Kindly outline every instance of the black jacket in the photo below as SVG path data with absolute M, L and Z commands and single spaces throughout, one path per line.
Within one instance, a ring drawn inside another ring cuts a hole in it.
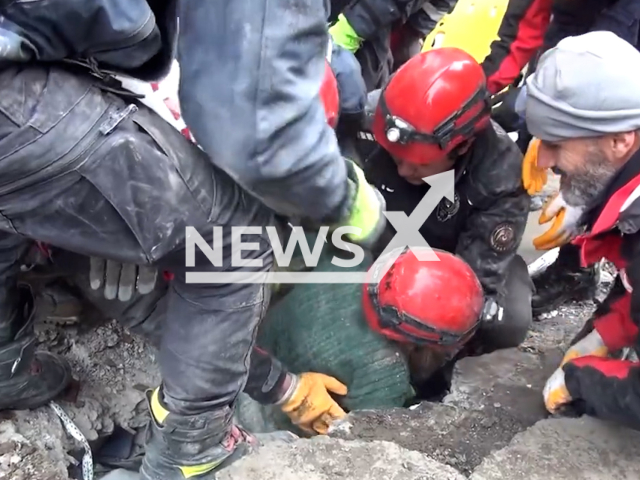
M 183 117 L 194 137 L 216 166 L 224 170 L 239 184 L 283 215 L 306 216 L 322 222 L 334 223 L 346 217 L 351 207 L 345 162 L 340 155 L 333 130 L 326 123 L 324 110 L 318 95 L 324 72 L 328 37 L 327 26 L 328 4 L 314 0 L 303 0 L 294 10 L 288 0 L 261 2 L 238 0 L 231 2 L 206 2 L 195 0 L 49 0 L 45 2 L 12 1 L 0 3 L 0 61 L 35 61 L 59 62 L 71 59 L 99 65 L 100 70 L 111 70 L 147 81 L 159 79 L 168 72 L 175 52 L 180 64 L 180 100 Z
M 521 169 L 522 155 L 517 146 L 497 124 L 493 124 L 478 135 L 470 151 L 458 160 L 455 168 L 456 174 L 455 203 L 444 198 L 419 231 L 431 247 L 458 254 L 474 269 L 488 296 L 504 294 L 504 282 L 507 266 L 513 258 L 522 239 L 529 211 L 530 200 L 521 183 Z M 388 211 L 403 211 L 409 216 L 430 187 L 426 185 L 416 186 L 410 184 L 398 175 L 394 161 L 387 152 L 377 146 L 370 134 L 361 132 L 357 149 L 369 181 L 378 188 L 386 199 Z M 382 243 L 386 244 L 396 233 L 389 223 Z
M 369 91 L 379 88 L 387 81 L 393 69 L 393 58 L 390 46 L 390 38 L 393 29 L 399 25 L 409 25 L 416 35 L 424 37 L 433 29 L 442 15 L 452 9 L 455 0 L 332 0 L 329 21 L 333 24 L 337 19 L 339 14 L 343 14 L 359 37 L 365 40 L 356 55 L 362 67 L 362 74 Z

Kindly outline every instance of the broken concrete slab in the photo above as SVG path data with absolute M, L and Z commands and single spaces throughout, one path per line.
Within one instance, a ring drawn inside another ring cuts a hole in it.
M 370 442 L 354 441 L 346 441 L 324 437 L 316 437 L 309 440 L 298 440 L 292 443 L 273 442 L 262 447 L 255 453 L 236 462 L 218 474 L 218 480 L 317 480 L 333 480 L 337 478 L 345 480 L 465 480 L 464 476 L 452 468 L 436 461 L 424 454 L 404 449 L 392 443 L 379 441 Z
M 456 468 L 464 473 L 469 473 L 492 451 L 506 446 L 513 437 L 547 416 L 542 400 L 541 392 L 547 378 L 557 367 L 562 355 L 559 350 L 551 351 L 546 354 L 536 355 L 514 349 L 508 349 L 481 356 L 463 359 L 456 367 L 451 392 L 442 403 L 423 403 L 415 408 L 352 412 L 342 421 L 336 423 L 330 432 L 331 436 L 344 439 L 383 440 L 393 442 L 407 449 L 427 453 L 435 459 Z
M 455 366 L 450 392 L 443 400 L 443 404 L 469 409 L 479 410 L 494 409 L 526 424 L 532 424 L 546 416 L 541 396 L 541 392 L 546 381 L 560 363 L 562 356 L 562 350 L 550 348 L 547 352 L 536 355 L 513 348 L 496 351 L 490 354 L 462 359 Z
M 494 453 L 484 460 L 471 476 L 469 480 L 564 480 L 570 478 L 574 480 L 637 480 L 640 476 L 640 469 L 638 463 L 638 445 L 640 445 L 640 433 L 626 428 L 587 417 L 578 419 L 562 418 L 544 420 L 514 438 L 510 445 Z

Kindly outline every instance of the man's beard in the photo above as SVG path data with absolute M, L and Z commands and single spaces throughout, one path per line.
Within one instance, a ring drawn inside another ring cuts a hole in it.
M 570 175 L 562 174 L 560 187 L 564 200 L 568 205 L 576 207 L 591 207 L 593 203 L 605 188 L 618 169 L 610 163 L 606 157 L 598 147 L 594 145 L 585 155 L 585 169 L 581 172 Z

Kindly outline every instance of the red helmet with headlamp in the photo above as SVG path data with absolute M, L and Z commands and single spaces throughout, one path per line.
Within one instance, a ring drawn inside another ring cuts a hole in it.
M 478 131 L 487 126 L 490 120 L 490 107 L 485 75 L 481 67 L 469 54 L 458 48 L 448 47 L 430 50 L 413 57 L 395 73 L 381 93 L 374 117 L 373 130 L 376 141 L 394 157 L 406 162 L 424 164 L 439 160 L 451 153 Z

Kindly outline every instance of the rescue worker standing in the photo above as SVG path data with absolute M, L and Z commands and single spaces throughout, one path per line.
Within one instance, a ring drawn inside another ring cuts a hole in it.
M 327 124 L 318 93 L 324 73 L 327 40 L 326 11 L 318 2 L 308 2 L 293 10 L 289 2 L 259 3 L 239 0 L 230 4 L 129 0 L 117 5 L 96 0 L 87 2 L 9 2 L 0 7 L 0 33 L 5 47 L 0 79 L 0 147 L 4 155 L 0 163 L 0 264 L 3 282 L 0 294 L 0 393 L 5 407 L 37 407 L 52 398 L 69 378 L 65 365 L 53 355 L 35 354 L 32 318 L 16 291 L 18 261 L 31 239 L 73 252 L 130 264 L 153 264 L 173 274 L 167 300 L 167 320 L 158 355 L 163 385 L 147 395 L 153 419 L 140 475 L 145 479 L 213 478 L 215 471 L 252 449 L 256 439 L 231 423 L 235 399 L 246 383 L 254 332 L 268 303 L 269 293 L 261 283 L 193 285 L 185 280 L 185 227 L 192 226 L 210 242 L 214 225 L 223 227 L 223 245 L 230 247 L 232 226 L 266 226 L 274 221 L 270 207 L 282 215 L 304 217 L 326 225 L 354 225 L 362 232 L 351 241 L 372 242 L 383 224 L 382 203 L 357 166 L 341 157 L 333 131 Z M 177 42 L 181 74 L 181 106 L 184 119 L 202 150 L 128 93 L 109 75 L 110 71 L 144 80 L 157 80 L 168 72 Z M 273 253 L 264 233 L 246 236 L 260 247 L 243 256 L 245 260 L 258 260 L 259 266 L 233 265 L 226 247 L 222 264 L 216 265 L 197 253 L 194 268 L 208 272 L 238 271 L 256 275 L 271 270 Z M 323 385 L 307 383 L 296 392 L 303 406 L 306 394 L 329 395 Z M 292 393 L 293 386 L 282 384 L 283 393 Z M 177 38 L 177 16 L 182 27 Z
M 480 66 L 470 55 L 457 48 L 439 48 L 418 54 L 400 68 L 378 95 L 370 94 L 373 104 L 372 135 L 365 132 L 360 136 L 360 158 L 368 179 L 383 194 L 389 211 L 403 211 L 409 216 L 429 189 L 422 178 L 453 169 L 455 173 L 455 202 L 444 199 L 419 230 L 430 246 L 460 255 L 476 273 L 485 291 L 485 321 L 473 341 L 479 351 L 489 351 L 518 345 L 523 341 L 531 322 L 530 302 L 532 287 L 524 260 L 515 254 L 524 233 L 530 200 L 521 183 L 521 153 L 505 132 L 490 120 L 489 94 L 486 89 L 486 79 Z M 395 232 L 389 223 L 378 248 L 383 249 Z M 506 280 L 512 270 L 516 272 L 507 284 Z
M 331 2 L 330 32 L 334 41 L 342 47 L 355 54 L 362 67 L 362 74 L 368 91 L 380 88 L 388 79 L 390 74 L 400 65 L 420 51 L 421 42 L 435 26 L 442 16 L 453 8 L 456 0 L 359 0 L 353 1 L 335 0 Z
M 640 164 L 640 53 L 632 45 L 610 32 L 600 31 L 564 39 L 541 57 L 537 70 L 527 81 L 526 119 L 529 130 L 539 140 L 538 165 L 555 169 L 561 173 L 560 190 L 569 206 L 585 211 L 578 222 L 586 231 L 573 242 L 580 247 L 583 265 L 593 264 L 604 258 L 613 262 L 619 270 L 617 284 L 574 344 L 566 353 L 560 367 L 546 383 L 544 397 L 547 409 L 555 414 L 571 403 L 577 402 L 589 414 L 640 429 L 640 367 L 638 363 L 607 357 L 623 347 L 639 347 L 638 327 L 640 323 L 638 296 L 640 289 L 640 225 L 639 220 Z

